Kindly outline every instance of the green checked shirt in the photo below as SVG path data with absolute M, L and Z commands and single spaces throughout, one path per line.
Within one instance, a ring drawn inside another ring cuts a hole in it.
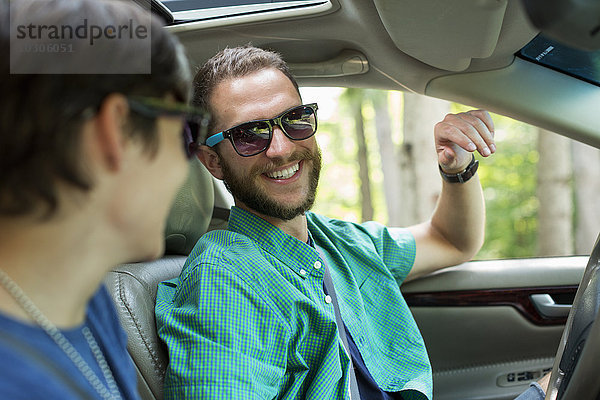
M 415 240 L 406 229 L 389 229 L 377 223 L 354 224 L 307 213 L 308 227 L 316 246 L 326 255 L 323 261 L 315 249 L 248 212 L 235 207 L 231 211 L 228 230 L 210 231 L 201 238 L 190 255 L 179 278 L 161 283 L 158 289 L 156 312 L 159 336 L 168 346 L 170 362 L 165 381 L 165 399 L 348 399 L 348 356 L 339 339 L 333 306 L 323 291 L 323 267 L 329 266 L 337 295 L 342 318 L 353 338 L 373 379 L 385 391 L 402 391 L 406 399 L 432 399 L 431 369 L 423 340 L 396 281 L 402 282 L 414 264 Z

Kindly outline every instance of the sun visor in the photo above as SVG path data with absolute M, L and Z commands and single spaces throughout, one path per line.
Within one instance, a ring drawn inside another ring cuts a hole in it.
M 462 71 L 468 68 L 473 58 L 485 58 L 490 56 L 496 48 L 507 5 L 507 0 L 387 0 L 374 0 L 379 15 L 387 31 L 397 47 L 405 53 L 431 66 L 448 71 Z
M 533 24 L 544 32 L 544 34 L 573 47 L 588 51 L 600 50 L 600 2 L 597 0 L 524 0 L 524 4 Z

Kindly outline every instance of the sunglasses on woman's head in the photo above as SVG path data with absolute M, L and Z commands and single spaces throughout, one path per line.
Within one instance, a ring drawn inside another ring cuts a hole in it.
M 247 157 L 256 155 L 266 150 L 270 145 L 273 134 L 273 127 L 278 126 L 289 139 L 297 141 L 307 139 L 315 134 L 317 127 L 317 122 L 316 111 L 318 107 L 316 103 L 297 106 L 287 110 L 278 116 L 271 119 L 257 120 L 246 122 L 229 129 L 210 136 L 206 141 L 206 146 L 213 147 L 225 139 L 229 139 L 232 144 L 234 149 L 240 156 Z
M 133 111 L 146 117 L 155 118 L 159 116 L 177 116 L 184 119 L 184 125 L 182 131 L 182 136 L 185 154 L 189 160 L 197 153 L 198 148 L 203 142 L 206 135 L 208 126 L 210 119 L 209 114 L 203 110 L 180 103 L 171 103 L 159 98 L 145 97 L 129 97 L 128 100 L 129 105 Z

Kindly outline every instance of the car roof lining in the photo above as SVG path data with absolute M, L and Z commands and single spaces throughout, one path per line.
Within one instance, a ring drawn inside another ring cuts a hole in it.
M 177 25 L 169 27 L 183 42 L 193 63 L 198 65 L 221 49 L 224 40 L 230 47 L 250 43 L 280 52 L 289 63 L 323 63 L 336 57 L 345 50 L 355 51 L 364 55 L 372 68 L 358 79 L 353 76 L 324 77 L 319 74 L 318 65 L 310 78 L 298 77 L 300 84 L 306 86 L 342 86 L 396 89 L 424 93 L 427 83 L 433 78 L 453 72 L 468 59 L 468 66 L 459 68 L 465 72 L 493 68 L 500 68 L 510 64 L 515 52 L 539 33 L 529 22 L 519 1 L 504 1 L 502 10 L 494 9 L 487 21 L 494 20 L 494 29 L 483 42 L 475 42 L 467 50 L 463 44 L 477 33 L 475 28 L 459 36 L 455 18 L 437 20 L 438 32 L 457 31 L 451 42 L 442 42 L 420 32 L 418 36 L 420 42 L 413 40 L 403 50 L 398 47 L 398 32 L 390 32 L 390 24 L 386 26 L 382 20 L 380 12 L 373 3 L 359 0 L 348 0 L 343 2 L 343 6 L 316 16 L 303 17 L 297 16 L 274 21 L 237 24 L 223 20 L 220 25 L 202 26 L 194 23 Z M 444 0 L 427 0 L 417 11 L 426 14 L 427 7 L 437 7 Z M 397 25 L 402 25 L 416 16 L 406 13 L 397 16 Z M 479 3 L 484 15 L 488 2 L 475 2 L 471 0 L 462 0 L 463 7 Z M 467 18 L 459 25 L 470 25 L 471 21 Z
M 552 130 L 600 148 L 600 125 L 592 104 L 598 104 L 600 88 L 581 82 L 574 82 L 573 78 L 539 67 L 526 67 L 527 62 L 516 58 L 515 53 L 536 36 L 539 32 L 529 21 L 527 14 L 520 0 L 499 0 L 505 7 L 502 13 L 495 7 L 489 19 L 501 18 L 502 22 L 495 41 L 489 38 L 457 55 L 455 60 L 443 60 L 456 65 L 467 54 L 470 59 L 468 67 L 461 71 L 454 71 L 450 68 L 437 68 L 416 58 L 421 55 L 399 50 L 397 33 L 390 32 L 382 20 L 382 8 L 371 1 L 355 0 L 333 0 L 333 9 L 318 15 L 296 16 L 274 21 L 227 24 L 202 28 L 186 24 L 170 27 L 184 45 L 195 68 L 224 47 L 224 43 L 231 47 L 249 43 L 280 52 L 289 63 L 301 86 L 334 86 L 409 91 L 480 107 Z M 339 61 L 338 70 L 344 70 L 342 54 L 353 53 L 366 61 L 367 67 L 359 73 L 331 76 L 323 67 Z M 421 40 L 422 54 L 430 54 L 438 49 L 439 44 L 430 37 L 414 35 Z M 573 98 L 568 113 L 559 111 L 560 101 L 552 101 L 552 95 Z M 461 7 L 486 7 L 495 2 L 474 0 L 460 0 Z M 407 12 L 401 15 L 399 9 L 393 12 L 398 24 L 413 17 Z M 442 32 L 457 26 L 453 19 L 437 30 Z M 461 47 L 464 40 L 456 36 L 456 48 Z M 426 0 L 426 4 L 435 5 L 444 0 Z M 445 52 L 444 59 L 450 58 L 452 52 Z M 473 35 L 475 31 L 468 29 L 466 35 Z M 541 107 L 539 101 L 548 102 Z M 510 84 L 511 79 L 520 85 Z

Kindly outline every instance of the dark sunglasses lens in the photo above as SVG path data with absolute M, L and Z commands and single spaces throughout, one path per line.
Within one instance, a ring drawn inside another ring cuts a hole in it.
M 235 148 L 238 153 L 245 156 L 255 155 L 266 149 L 269 144 L 271 135 L 269 125 L 265 122 L 250 122 L 234 128 L 229 131 Z
M 297 140 L 307 139 L 315 133 L 317 125 L 315 111 L 310 107 L 306 106 L 302 106 L 291 110 L 282 117 L 281 121 L 282 127 L 285 131 L 292 139 Z

